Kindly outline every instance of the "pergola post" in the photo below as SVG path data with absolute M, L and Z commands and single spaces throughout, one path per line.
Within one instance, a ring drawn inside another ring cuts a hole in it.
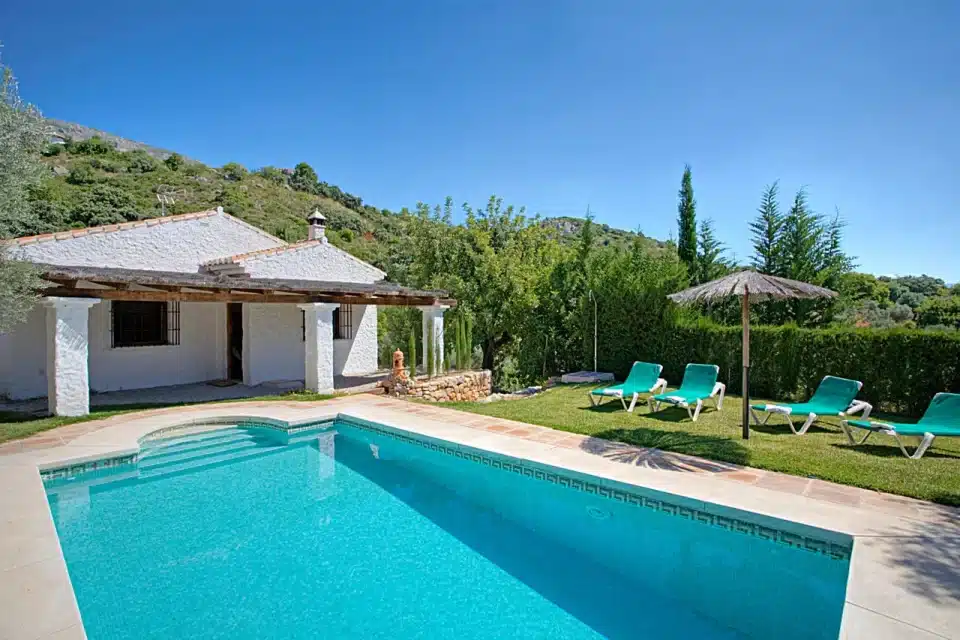
M 445 310 L 450 307 L 446 305 L 433 305 L 431 306 L 419 307 L 423 313 L 422 320 L 422 337 L 423 341 L 422 354 L 422 363 L 426 373 L 439 371 L 444 361 L 444 322 L 443 315 Z M 432 334 L 433 340 L 434 367 L 430 367 L 428 361 L 428 352 L 427 345 Z
M 298 305 L 305 313 L 305 390 L 317 393 L 332 393 L 334 389 L 333 315 L 334 311 L 339 307 L 339 303 L 310 303 Z
M 51 414 L 61 416 L 80 416 L 89 414 L 89 356 L 88 319 L 90 307 L 100 302 L 98 298 L 79 298 L 47 297 L 40 300 L 46 308 L 47 359 L 48 409 Z

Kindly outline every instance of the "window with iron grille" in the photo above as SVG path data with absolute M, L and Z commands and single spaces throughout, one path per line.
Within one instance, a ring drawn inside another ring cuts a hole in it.
M 342 304 L 333 312 L 333 329 L 334 339 L 353 339 L 352 305 Z
M 177 301 L 166 302 L 113 301 L 110 306 L 111 320 L 110 324 L 112 348 L 147 346 L 180 345 L 180 305 Z

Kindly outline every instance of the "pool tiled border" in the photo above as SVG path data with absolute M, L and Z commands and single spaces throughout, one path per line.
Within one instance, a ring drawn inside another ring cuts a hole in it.
M 266 422 L 302 431 L 321 421 L 339 418 L 358 419 L 410 434 L 537 465 L 562 469 L 563 475 L 600 477 L 600 486 L 627 487 L 644 495 L 670 495 L 670 502 L 729 519 L 745 512 L 758 522 L 785 522 L 854 541 L 840 636 L 843 640 L 878 640 L 900 638 L 960 640 L 960 568 L 949 559 L 960 551 L 960 510 L 817 481 L 640 448 L 439 407 L 416 405 L 383 397 L 355 396 L 316 403 L 279 401 L 202 405 L 153 410 L 68 426 L 0 447 L 0 526 L 0 638 L 33 640 L 85 638 L 83 627 L 39 473 L 106 459 L 137 455 L 141 440 L 167 433 L 213 430 L 238 421 Z M 803 594 L 784 594 L 803 608 Z
M 84 462 L 68 466 L 42 470 L 39 472 L 43 481 L 62 479 L 95 472 L 114 469 L 120 467 L 130 465 L 135 465 L 138 459 L 138 454 L 130 454 L 122 456 L 112 457 Z

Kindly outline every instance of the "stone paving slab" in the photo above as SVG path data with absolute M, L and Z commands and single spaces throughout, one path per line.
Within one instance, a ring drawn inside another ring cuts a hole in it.
M 172 407 L 70 425 L 0 447 L 0 528 L 0 638 L 83 638 L 82 626 L 38 470 L 139 451 L 140 440 L 158 431 L 187 426 L 193 431 L 222 428 L 232 420 L 254 418 L 296 425 L 345 415 L 426 436 L 592 476 L 602 482 L 623 483 L 666 494 L 713 512 L 746 511 L 756 520 L 768 518 L 854 539 L 841 637 L 850 639 L 915 638 L 960 638 L 960 510 L 908 498 L 599 439 L 506 420 L 375 396 L 352 396 L 321 402 L 253 402 Z M 802 607 L 804 594 L 785 594 Z

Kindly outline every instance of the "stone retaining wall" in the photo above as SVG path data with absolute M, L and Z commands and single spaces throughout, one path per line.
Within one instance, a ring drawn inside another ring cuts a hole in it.
M 480 400 L 490 395 L 492 390 L 492 379 L 490 370 L 459 372 L 432 377 L 420 376 L 411 381 L 410 379 L 397 380 L 389 378 L 381 383 L 388 395 L 413 397 L 435 402 L 460 401 L 475 401 Z

